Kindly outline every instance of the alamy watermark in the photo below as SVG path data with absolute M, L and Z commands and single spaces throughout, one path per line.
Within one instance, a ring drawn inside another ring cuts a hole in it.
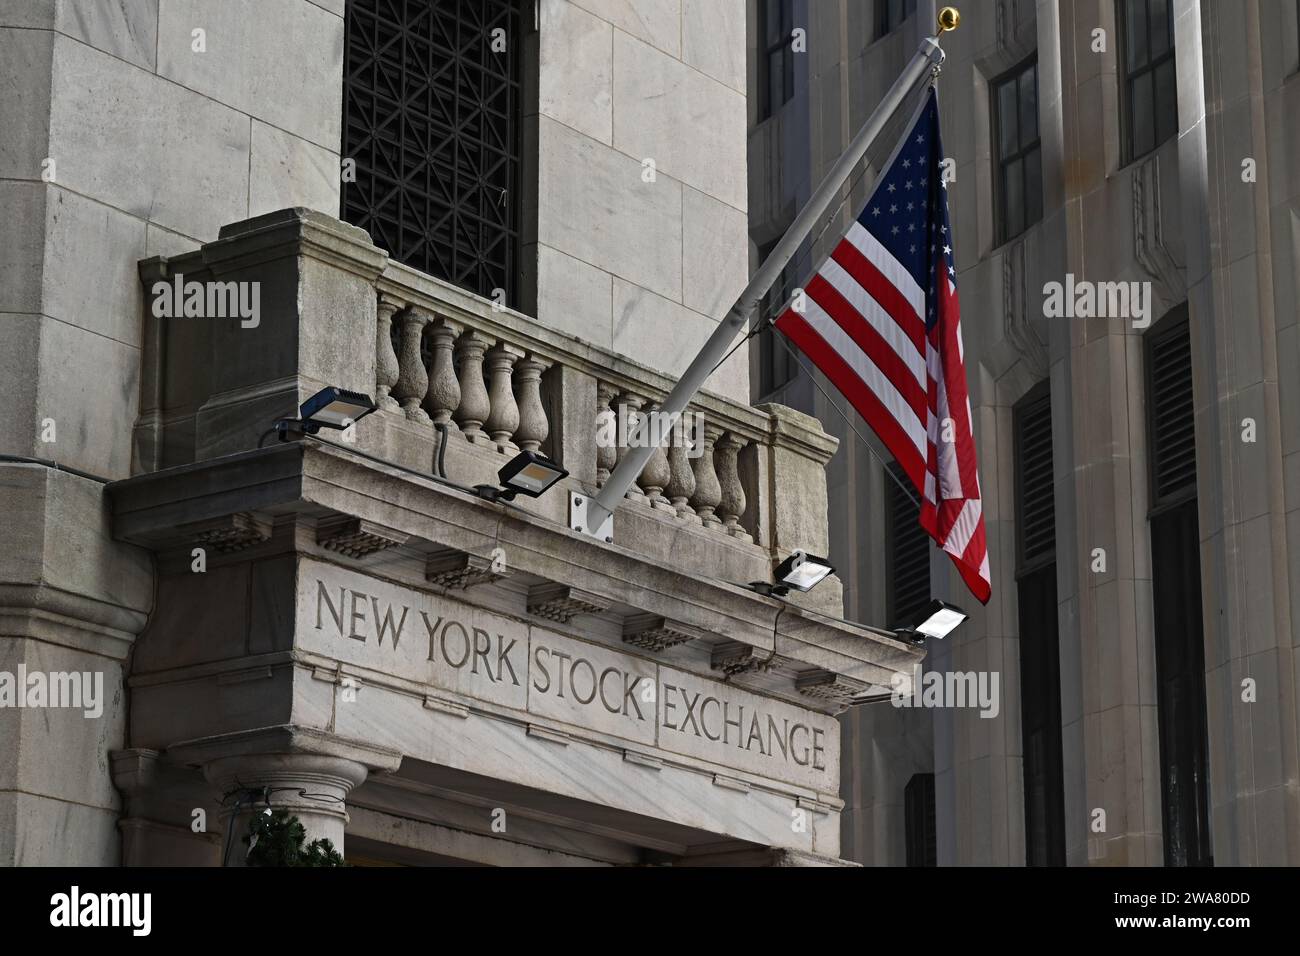
M 704 415 L 700 412 L 685 412 L 680 417 L 681 424 L 679 428 L 672 427 L 671 416 L 663 411 L 640 412 L 631 410 L 626 406 L 620 406 L 620 415 L 609 409 L 602 410 L 597 416 L 596 443 L 598 447 L 611 448 L 648 446 L 657 448 L 666 444 L 671 447 L 684 447 L 688 458 L 700 458 L 704 453 Z M 645 432 L 638 439 L 637 424 L 642 420 L 647 420 Z
M 56 893 L 50 898 L 51 911 L 49 919 L 51 926 L 56 928 L 107 927 L 130 928 L 134 937 L 148 936 L 151 932 L 151 912 L 152 894 L 147 892 L 98 893 L 81 891 L 78 885 L 73 885 L 68 893 Z
M 170 282 L 160 280 L 154 283 L 151 290 L 153 295 L 152 314 L 158 318 L 180 318 L 239 319 L 242 328 L 256 328 L 260 323 L 260 281 L 185 281 L 184 276 L 177 273 Z
M 913 666 L 912 673 L 895 673 L 891 679 L 891 704 L 898 708 L 978 708 L 981 718 L 996 718 L 1000 711 L 1000 673 L 995 671 L 923 671 L 919 662 Z
M 1049 281 L 1043 285 L 1044 304 L 1043 313 L 1045 318 L 1115 318 L 1131 320 L 1135 329 L 1145 329 L 1150 325 L 1152 317 L 1152 287 L 1150 281 L 1131 281 L 1097 282 L 1076 279 L 1072 273 L 1066 273 L 1065 282 Z
M 84 717 L 94 719 L 103 715 L 103 672 L 56 672 L 28 671 L 25 664 L 19 664 L 16 673 L 0 670 L 0 708 L 65 708 L 82 709 Z

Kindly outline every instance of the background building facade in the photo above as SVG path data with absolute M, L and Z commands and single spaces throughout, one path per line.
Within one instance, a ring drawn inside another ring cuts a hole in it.
M 974 605 L 944 557 L 907 534 L 909 504 L 813 382 L 774 345 L 751 350 L 756 393 L 815 413 L 843 443 L 831 466 L 832 558 L 843 573 L 849 617 L 891 624 L 926 590 L 974 611 L 954 640 L 930 643 L 927 670 L 1000 672 L 1003 709 L 991 720 L 970 709 L 856 708 L 845 717 L 845 856 L 869 863 L 924 862 L 927 845 L 938 864 L 1293 865 L 1300 857 L 1295 593 L 1300 580 L 1296 543 L 1298 396 L 1286 370 L 1297 358 L 1297 134 L 1300 124 L 1296 4 L 1288 0 L 1220 4 L 1187 0 L 996 1 L 965 4 L 960 30 L 943 38 L 947 56 L 939 86 L 945 150 L 955 163 L 949 196 L 994 588 L 988 607 Z M 933 2 L 772 1 L 751 9 L 750 230 L 758 249 L 778 234 L 934 24 Z M 1047 283 L 1139 283 L 1151 309 L 1048 317 Z M 867 174 L 789 285 L 804 281 L 865 201 Z M 775 43 L 787 29 L 806 30 L 806 55 Z

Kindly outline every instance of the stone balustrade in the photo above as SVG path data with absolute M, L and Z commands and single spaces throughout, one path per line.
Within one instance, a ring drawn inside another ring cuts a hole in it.
M 419 472 L 433 471 L 444 432 L 446 477 L 463 486 L 496 482 L 496 471 L 521 449 L 543 452 L 570 471 L 564 489 L 592 494 L 623 458 L 638 417 L 655 415 L 676 380 L 630 358 L 557 332 L 538 321 L 389 259 L 361 230 L 319 213 L 294 208 L 225 227 L 218 240 L 181 256 L 148 259 L 139 264 L 148 304 L 152 283 L 179 274 L 202 281 L 259 281 L 263 314 L 256 329 L 218 320 L 161 320 L 145 312 L 145 357 L 136 445 L 136 471 L 148 471 L 253 449 L 277 417 L 293 417 L 298 403 L 326 384 L 372 394 L 379 408 L 355 428 L 356 448 Z M 753 407 L 704 391 L 649 460 L 615 517 L 615 542 L 629 548 L 679 547 L 681 535 L 698 536 L 700 565 L 735 580 L 751 579 L 796 546 L 822 554 L 827 547 L 825 466 L 837 444 L 814 419 L 778 405 Z M 514 506 L 566 524 L 570 495 L 558 489 L 538 499 L 517 499 Z

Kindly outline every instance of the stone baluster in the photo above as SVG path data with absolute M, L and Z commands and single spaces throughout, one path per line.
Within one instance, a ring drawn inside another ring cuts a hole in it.
M 429 417 L 421 407 L 428 385 L 428 377 L 421 355 L 421 338 L 424 327 L 430 320 L 430 315 L 415 307 L 409 307 L 399 316 L 400 330 L 399 376 L 393 388 L 393 394 L 399 402 L 408 420 L 426 424 L 430 422 Z
M 688 418 L 684 416 L 674 425 L 673 440 L 667 452 L 670 478 L 665 490 L 678 517 L 686 519 L 696 524 L 700 523 L 699 516 L 689 507 L 689 499 L 695 493 L 696 482 L 690 458 L 693 451 L 687 426 Z
M 457 339 L 456 355 L 459 372 L 460 401 L 453 418 L 468 441 L 485 443 L 487 439 L 481 427 L 490 414 L 491 406 L 483 375 L 483 361 L 484 353 L 490 341 L 478 332 L 469 329 Z
M 738 456 L 741 449 L 747 444 L 747 440 L 728 431 L 716 443 L 717 470 L 721 488 L 721 499 L 717 510 L 722 520 L 724 533 L 748 539 L 748 534 L 738 523 L 746 508 L 746 497 L 739 477 Z
M 619 425 L 618 446 L 616 454 L 616 466 L 624 460 L 628 451 L 628 443 L 634 435 L 639 420 L 640 410 L 647 400 L 644 396 L 628 392 L 619 396 L 617 410 Z M 637 482 L 633 482 L 625 493 L 625 497 L 636 500 L 644 498 L 644 494 Z
M 514 440 L 520 449 L 537 452 L 549 433 L 549 424 L 541 397 L 540 382 L 542 374 L 551 366 L 551 362 L 534 354 L 530 354 L 516 362 L 514 367 L 519 423 L 514 435 Z
M 395 313 L 402 307 L 402 303 L 388 295 L 384 294 L 379 297 L 376 314 L 376 403 L 378 408 L 389 411 L 398 411 L 400 407 L 396 399 L 390 394 L 399 377 L 399 363 L 392 342 L 392 324 Z
M 431 357 L 428 386 L 424 401 L 424 408 L 435 425 L 448 424 L 449 428 L 454 428 L 450 423 L 451 416 L 460 404 L 461 390 L 455 371 L 453 357 L 454 342 L 461 330 L 458 325 L 443 317 L 436 317 L 426 333 L 431 349 Z
M 714 513 L 721 500 L 721 487 L 716 471 L 714 455 L 714 445 L 721 433 L 720 429 L 706 424 L 701 440 L 704 444 L 702 454 L 691 460 L 696 484 L 695 492 L 689 501 L 705 527 L 720 527 L 721 521 Z
M 616 386 L 597 381 L 596 438 L 596 485 L 601 488 L 607 480 L 617 461 L 617 417 L 609 405 L 617 392 Z
M 504 452 L 512 452 L 518 450 L 512 438 L 520 423 L 520 411 L 514 395 L 512 380 L 513 369 L 517 360 L 523 357 L 523 351 L 501 340 L 487 354 L 488 386 L 491 410 L 485 426 L 498 450 Z
M 650 418 L 651 427 L 644 438 L 653 445 L 653 450 L 638 479 L 648 501 L 654 509 L 671 512 L 675 510 L 663 494 L 663 490 L 669 482 L 671 476 L 667 452 L 660 439 L 664 437 L 657 426 L 659 417 L 657 405 L 649 405 L 642 414 Z

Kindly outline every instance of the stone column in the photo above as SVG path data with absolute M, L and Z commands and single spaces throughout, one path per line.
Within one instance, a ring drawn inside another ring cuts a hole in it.
M 376 333 L 375 337 L 376 359 L 376 404 L 381 410 L 398 411 L 400 406 L 390 393 L 399 376 L 399 366 L 397 357 L 393 349 L 391 331 L 394 314 L 402 307 L 402 303 L 388 295 L 380 295 L 376 311 Z
M 491 411 L 489 396 L 483 380 L 483 355 L 490 341 L 480 333 L 469 329 L 457 341 L 456 352 L 459 371 L 460 402 L 453 417 L 466 439 L 472 442 L 487 442 L 481 427 Z
M 727 534 L 748 539 L 749 535 L 739 524 L 739 518 L 744 514 L 747 502 L 738 471 L 738 454 L 747 441 L 731 432 L 726 432 L 717 443 L 717 467 L 721 489 L 721 499 L 717 510 L 722 519 L 723 529 Z
M 646 401 L 644 396 L 629 392 L 619 395 L 617 411 L 619 426 L 619 440 L 616 456 L 616 466 L 622 462 L 626 456 L 628 449 L 627 443 L 631 438 L 639 421 L 639 411 Z M 644 494 L 637 482 L 633 482 L 625 494 L 627 498 L 635 500 L 644 500 Z
M 685 419 L 681 418 L 674 426 L 674 440 L 667 451 L 670 476 L 666 492 L 677 515 L 699 525 L 700 520 L 689 504 L 689 499 L 695 493 L 696 482 L 690 458 L 693 448 L 688 448 Z
M 638 482 L 643 490 L 647 500 L 654 509 L 670 512 L 675 510 L 663 494 L 663 490 L 670 480 L 671 474 L 666 450 L 659 440 L 662 436 L 657 433 L 659 429 L 654 429 L 646 435 L 645 440 L 654 444 L 654 450 L 638 478 Z M 647 417 L 653 415 L 658 411 L 658 405 L 649 405 L 644 413 Z
M 226 811 L 223 824 L 236 828 L 228 841 L 230 848 L 226 866 L 243 866 L 248 848 L 242 841 L 248 832 L 250 818 L 270 808 L 286 810 L 301 822 L 307 834 L 307 844 L 318 838 L 329 839 L 338 853 L 344 851 L 344 829 L 348 819 L 345 803 L 348 793 L 365 780 L 368 773 L 366 764 L 346 758 L 302 753 L 243 755 L 219 758 L 204 766 L 204 776 L 220 791 Z
M 515 363 L 519 423 L 514 435 L 515 442 L 520 449 L 537 452 L 549 433 L 549 425 L 540 392 L 541 376 L 553 363 L 532 353 Z
M 706 424 L 702 440 L 704 444 L 703 453 L 691 461 L 696 484 L 694 495 L 690 498 L 690 502 L 705 527 L 719 527 L 722 523 L 715 515 L 715 510 L 721 501 L 722 494 L 721 487 L 715 468 L 714 453 L 714 445 L 721 433 L 720 429 Z
M 601 488 L 607 480 L 617 461 L 617 417 L 611 408 L 610 403 L 618 391 L 615 386 L 602 382 L 597 382 L 596 433 L 597 437 L 596 456 L 596 485 Z M 613 438 L 607 443 L 602 439 L 612 433 Z
M 453 411 L 459 406 L 461 395 L 460 385 L 456 377 L 453 359 L 454 342 L 461 330 L 459 326 L 447 319 L 438 316 L 431 324 L 427 333 L 432 355 L 428 386 L 424 401 L 424 408 L 435 425 L 447 424 L 449 428 L 455 427 L 450 421 Z
M 411 306 L 400 315 L 400 333 L 399 376 L 393 388 L 393 392 L 408 419 L 425 425 L 431 421 L 421 406 L 428 386 L 428 377 L 421 355 L 421 337 L 424 328 L 431 318 L 428 314 Z
M 525 354 L 519 349 L 501 340 L 487 354 L 487 367 L 489 380 L 490 414 L 484 425 L 499 451 L 506 452 L 518 450 L 511 438 L 519 426 L 520 414 L 513 392 L 512 377 L 514 363 Z

